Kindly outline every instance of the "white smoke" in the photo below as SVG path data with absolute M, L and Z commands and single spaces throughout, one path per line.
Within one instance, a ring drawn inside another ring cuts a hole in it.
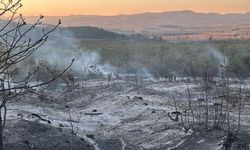
M 77 73 L 86 74 L 90 72 L 94 72 L 102 74 L 107 75 L 111 73 L 124 72 L 125 69 L 118 68 L 109 64 L 102 64 L 100 60 L 102 59 L 98 52 L 99 51 L 89 51 L 80 45 L 78 40 L 70 29 L 63 28 L 59 28 L 51 33 L 49 37 L 45 43 L 33 54 L 34 60 L 37 64 L 41 61 L 46 61 L 49 65 L 58 67 L 62 69 L 66 68 L 71 62 L 73 58 L 75 60 L 71 68 L 71 70 Z M 42 37 L 44 32 L 49 31 L 54 26 L 44 25 L 40 25 L 35 28 L 31 30 L 26 36 L 24 36 L 21 42 L 27 41 L 30 39 L 34 42 L 38 40 Z M 28 62 L 21 62 L 23 63 L 17 64 L 17 68 L 19 68 L 19 76 L 25 77 L 28 72 L 32 71 L 34 66 Z M 133 69 L 138 70 L 138 73 L 143 74 L 146 76 L 152 76 L 147 69 L 142 66 L 144 65 L 137 65 L 133 62 L 132 66 L 137 66 Z M 20 32 L 25 32 L 31 26 L 27 25 L 22 28 Z M 15 28 L 15 23 L 12 23 L 7 30 L 10 30 L 11 27 Z
M 150 73 L 149 72 L 147 68 L 142 68 L 138 70 L 137 69 L 137 74 L 143 77 L 149 78 L 153 78 L 153 75 Z
M 227 57 L 226 58 L 225 54 L 221 53 L 219 50 L 214 47 L 210 46 L 207 47 L 207 48 L 209 52 L 213 57 L 213 58 L 217 59 L 217 60 L 220 64 L 217 65 L 222 65 L 227 66 L 229 61 Z
M 90 52 L 83 48 L 79 46 L 79 44 L 73 33 L 69 30 L 64 29 L 62 30 L 57 30 L 51 34 L 47 41 L 39 50 L 34 53 L 35 60 L 39 61 L 42 60 L 47 62 L 51 65 L 57 66 L 61 68 L 67 67 L 71 62 L 73 58 L 75 60 L 71 68 L 72 71 L 79 73 L 86 74 L 92 71 L 96 71 L 97 68 L 100 74 L 107 74 L 107 72 L 114 71 L 114 70 L 110 65 L 106 64 L 100 64 L 101 57 L 100 56 L 97 51 L 94 51 Z
M 229 61 L 228 57 L 226 56 L 217 49 L 211 46 L 208 46 L 209 53 L 211 54 L 213 58 L 217 59 L 218 63 L 219 61 L 218 68 L 218 72 L 220 77 L 224 74 L 225 70 L 225 67 L 228 65 Z

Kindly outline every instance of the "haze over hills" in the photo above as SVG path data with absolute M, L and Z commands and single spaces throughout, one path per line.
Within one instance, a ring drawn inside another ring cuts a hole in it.
M 214 13 L 198 13 L 191 11 L 175 11 L 173 12 L 149 13 L 136 14 L 130 15 L 106 16 L 96 16 L 84 15 L 62 16 L 47 16 L 44 21 L 49 24 L 55 24 L 59 18 L 63 20 L 63 26 L 90 26 L 102 28 L 113 31 L 130 34 L 134 33 L 153 34 L 190 33 L 205 31 L 215 31 L 234 28 L 250 26 L 250 13 L 238 14 L 223 14 L 225 15 Z M 34 21 L 38 17 L 28 17 L 25 19 L 29 22 Z

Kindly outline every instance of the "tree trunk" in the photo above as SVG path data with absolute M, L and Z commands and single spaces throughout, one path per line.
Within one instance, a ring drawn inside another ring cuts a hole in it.
M 241 114 L 242 100 L 242 88 L 240 85 L 240 95 L 238 103 L 238 130 L 237 128 L 239 134 L 240 131 L 240 126 L 241 118 Z
M 1 133 L 0 133 L 0 150 L 4 150 L 4 145 L 3 145 L 3 132 L 2 132 L 2 129 L 0 129 L 1 130 Z M 2 128 L 2 127 L 1 127 Z
M 3 127 L 4 129 L 3 124 L 2 113 L 2 109 L 0 107 L 0 150 L 4 150 L 3 139 Z

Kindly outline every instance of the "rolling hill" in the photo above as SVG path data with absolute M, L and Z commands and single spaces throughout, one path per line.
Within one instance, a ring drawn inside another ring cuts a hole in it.
M 208 31 L 214 31 L 230 29 L 240 27 L 250 26 L 250 13 L 238 14 L 228 14 L 206 13 L 198 13 L 190 11 L 176 11 L 172 12 L 150 13 L 135 14 L 131 15 L 105 16 L 97 16 L 83 15 L 61 16 L 62 17 L 54 16 L 49 16 L 45 18 L 44 22 L 51 24 L 55 24 L 59 18 L 63 20 L 63 26 L 67 27 L 88 26 L 103 28 L 107 30 L 114 31 L 122 33 L 130 34 L 137 33 L 147 34 L 176 33 L 188 33 Z M 37 17 L 26 17 L 27 22 L 33 22 Z

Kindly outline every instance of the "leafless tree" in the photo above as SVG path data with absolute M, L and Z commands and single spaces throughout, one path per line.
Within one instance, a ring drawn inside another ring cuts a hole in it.
M 207 81 L 209 74 L 208 76 L 208 71 L 207 64 L 205 64 L 204 79 L 203 78 L 205 93 L 205 123 L 207 130 L 208 128 L 209 111 L 208 98 L 208 90 L 209 86 L 208 83 L 208 79 Z
M 188 103 L 188 124 L 189 122 L 190 112 L 192 116 L 192 122 L 194 125 L 194 117 L 195 119 L 194 112 L 192 106 L 191 95 L 189 86 L 187 81 L 186 86 L 187 84 L 187 91 L 186 95 L 187 93 Z
M 67 108 L 69 118 L 68 121 L 68 122 L 70 125 L 70 134 L 71 138 L 70 145 L 70 150 L 73 150 L 75 145 L 76 139 L 77 133 L 78 135 L 79 127 L 78 127 L 81 117 L 81 115 L 77 116 L 76 120 L 73 119 L 72 116 L 70 107 Z
M 108 79 L 108 83 L 107 87 L 111 86 L 110 85 L 110 83 L 112 79 L 112 73 L 110 73 L 107 75 Z
M 241 120 L 242 106 L 243 92 L 242 87 L 242 83 L 244 86 L 245 82 L 244 84 L 244 79 L 243 78 L 239 78 L 240 80 L 239 94 L 238 103 L 238 124 L 237 131 L 240 132 Z
M 20 95 L 23 95 L 28 93 L 35 92 L 38 87 L 42 87 L 54 81 L 69 69 L 73 62 L 60 73 L 43 82 L 39 82 L 34 83 L 35 74 L 37 73 L 37 69 L 36 69 L 26 74 L 28 75 L 22 79 L 15 81 L 12 78 L 13 73 L 17 65 L 20 64 L 26 60 L 45 43 L 48 38 L 49 34 L 56 30 L 61 23 L 60 20 L 57 25 L 42 29 L 42 22 L 43 16 L 41 16 L 32 24 L 27 24 L 24 17 L 20 14 L 18 14 L 18 10 L 22 7 L 21 0 L 0 0 L 0 16 L 5 17 L 9 16 L 7 20 L 2 24 L 0 26 L 0 149 L 3 150 L 3 132 L 6 125 L 7 104 L 11 99 L 15 98 Z M 41 31 L 40 36 L 35 39 L 31 38 L 31 32 L 37 32 L 37 28 Z

